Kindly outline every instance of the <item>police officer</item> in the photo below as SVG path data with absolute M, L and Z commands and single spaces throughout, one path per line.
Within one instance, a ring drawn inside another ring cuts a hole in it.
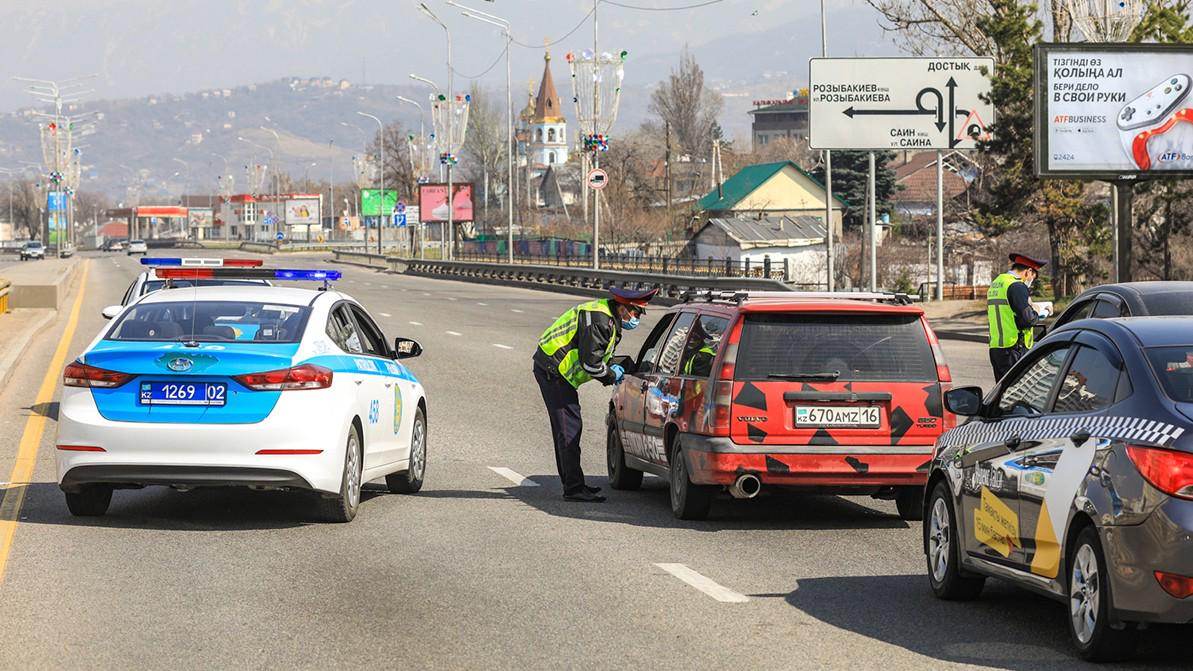
M 990 333 L 989 344 L 990 350 L 989 355 L 995 379 L 1001 379 L 1033 345 L 1033 327 L 1041 320 L 1051 314 L 1051 303 L 1031 303 L 1030 298 L 1030 289 L 1040 270 L 1047 262 L 1016 253 L 1010 255 L 1011 269 L 994 279 L 988 291 L 987 306 Z
M 599 488 L 587 486 L 581 466 L 581 447 L 582 419 L 577 390 L 580 385 L 595 379 L 607 386 L 621 381 L 624 371 L 620 365 L 609 364 L 623 331 L 637 328 L 640 317 L 658 289 L 637 290 L 610 288 L 611 297 L 585 302 L 565 312 L 540 336 L 539 345 L 534 355 L 534 373 L 546 406 L 553 435 L 557 468 L 563 487 L 564 500 L 601 503 L 606 499 L 598 494 Z

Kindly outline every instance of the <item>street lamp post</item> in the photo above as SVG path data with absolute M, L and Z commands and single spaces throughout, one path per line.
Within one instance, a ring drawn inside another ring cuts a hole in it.
M 265 151 L 269 153 L 271 166 L 274 170 L 276 175 L 276 165 L 274 151 L 268 147 L 251 141 L 243 137 L 238 137 L 237 140 L 244 142 L 249 145 Z M 251 183 L 250 188 L 253 186 Z M 256 181 L 255 177 L 254 181 Z
M 505 56 L 507 71 L 507 205 L 508 212 L 507 233 L 507 259 L 510 264 L 514 263 L 513 216 L 514 209 L 513 168 L 513 118 L 511 64 L 510 57 L 512 39 L 510 22 L 498 16 L 477 10 L 465 7 L 452 0 L 448 0 L 448 4 L 462 9 L 465 17 L 472 18 L 496 26 L 502 30 L 506 39 Z
M 382 236 L 383 224 L 385 215 L 384 211 L 385 199 L 385 151 L 384 126 L 381 120 L 376 116 L 366 113 L 357 111 L 357 114 L 374 120 L 378 124 L 380 140 L 379 175 L 381 195 L 381 200 L 379 208 L 378 227 L 378 231 L 377 235 L 378 241 L 378 255 L 382 255 Z
M 328 208 L 332 226 L 331 231 L 334 232 L 336 224 L 337 218 L 335 211 L 334 176 L 334 148 L 333 150 L 334 137 L 328 141 L 329 153 L 329 159 L 328 163 L 329 169 L 329 193 Z M 321 223 L 321 235 L 322 233 L 322 221 Z M 331 239 L 329 234 L 328 240 Z
M 413 80 L 429 85 L 440 97 L 442 93 L 438 85 L 429 79 L 414 74 L 410 74 L 409 77 Z M 444 166 L 441 161 L 439 164 L 439 178 L 442 182 L 444 178 Z M 438 133 L 436 133 L 435 142 L 437 151 L 438 150 L 438 146 L 442 144 L 442 138 L 440 138 Z
M 456 109 L 453 92 L 454 73 L 452 63 L 452 51 L 450 30 L 430 9 L 424 2 L 420 2 L 419 9 L 445 31 L 447 51 L 448 85 L 447 101 L 450 107 L 447 122 L 447 137 L 446 141 L 448 162 L 446 167 L 447 179 L 447 225 L 450 238 L 447 256 L 449 260 L 454 258 L 455 228 L 453 219 L 454 215 L 452 173 L 452 163 L 453 123 Z

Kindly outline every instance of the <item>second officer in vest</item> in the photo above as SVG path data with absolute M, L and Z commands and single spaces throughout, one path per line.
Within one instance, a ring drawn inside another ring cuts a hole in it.
M 604 497 L 598 495 L 599 488 L 587 486 L 581 466 L 581 450 L 582 418 L 577 389 L 586 382 L 596 379 L 607 386 L 621 381 L 624 371 L 619 365 L 609 363 L 623 331 L 636 328 L 640 317 L 657 290 L 635 290 L 611 288 L 612 297 L 590 301 L 572 308 L 559 317 L 541 336 L 534 357 L 534 373 L 547 409 L 553 437 L 557 468 L 563 487 L 564 499 L 571 501 L 604 502 Z
M 1040 270 L 1047 263 L 1021 254 L 1010 254 L 1011 269 L 995 278 L 988 291 L 987 303 L 990 335 L 989 354 L 995 380 L 1001 379 L 1026 353 L 1033 345 L 1033 327 L 1042 319 L 1050 316 L 1052 307 L 1051 302 L 1035 303 L 1030 302 L 1030 289 Z

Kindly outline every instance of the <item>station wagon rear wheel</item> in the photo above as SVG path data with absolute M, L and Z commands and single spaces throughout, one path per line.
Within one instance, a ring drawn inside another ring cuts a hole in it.
M 676 518 L 686 520 L 703 520 L 708 517 L 712 501 L 718 489 L 714 486 L 698 485 L 691 482 L 685 456 L 681 448 L 677 445 L 671 451 L 670 478 L 670 499 L 672 511 Z

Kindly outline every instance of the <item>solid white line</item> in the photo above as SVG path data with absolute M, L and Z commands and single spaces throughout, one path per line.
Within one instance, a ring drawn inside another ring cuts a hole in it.
M 409 324 L 417 326 L 423 326 L 423 323 L 416 321 L 410 321 Z
M 511 309 L 512 312 L 518 313 L 522 313 L 525 311 L 518 309 Z
M 654 565 L 669 573 L 684 582 L 718 601 L 728 603 L 744 603 L 749 601 L 748 597 L 733 591 L 723 586 L 680 563 L 655 563 Z
M 497 343 L 493 343 L 493 346 L 502 349 L 511 350 L 514 348 L 513 347 L 506 345 Z
M 457 332 L 448 330 L 450 331 L 446 331 L 447 334 L 454 336 L 462 336 L 462 333 Z
M 379 314 L 384 317 L 391 317 L 393 316 L 389 313 L 381 312 Z
M 537 487 L 539 484 L 508 468 L 502 467 L 494 467 L 490 466 L 489 469 L 498 474 L 504 477 L 518 486 L 531 487 Z

